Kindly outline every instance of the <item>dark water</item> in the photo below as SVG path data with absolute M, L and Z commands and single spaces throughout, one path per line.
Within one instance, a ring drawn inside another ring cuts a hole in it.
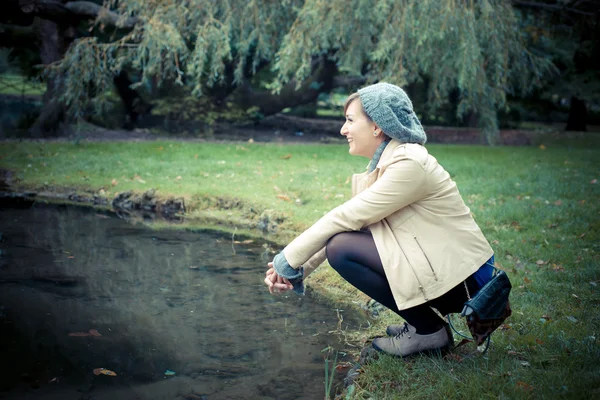
M 27 209 L 0 209 L 0 353 L 0 398 L 17 399 L 316 399 L 324 397 L 325 347 L 343 350 L 337 335 L 328 333 L 338 327 L 337 312 L 307 296 L 271 296 L 262 282 L 267 256 L 261 243 L 233 244 L 230 237 L 172 230 L 159 232 L 86 209 L 37 205 Z M 95 328 L 102 336 L 71 336 L 70 333 L 85 332 Z M 105 368 L 116 373 L 116 377 L 93 374 L 95 368 Z M 351 318 L 344 314 L 344 329 Z M 175 371 L 175 375 L 166 377 L 165 370 Z

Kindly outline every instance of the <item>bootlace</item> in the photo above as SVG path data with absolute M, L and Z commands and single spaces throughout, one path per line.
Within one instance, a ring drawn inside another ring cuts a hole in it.
M 409 334 L 409 327 L 408 323 L 405 322 L 400 331 L 395 336 L 396 338 L 404 336 L 404 334 Z

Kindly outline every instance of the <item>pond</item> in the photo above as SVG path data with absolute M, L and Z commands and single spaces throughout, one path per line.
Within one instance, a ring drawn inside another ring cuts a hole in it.
M 157 231 L 91 209 L 36 204 L 30 207 L 0 209 L 0 351 L 2 355 L 0 370 L 0 397 L 10 399 L 314 399 L 324 397 L 325 357 L 333 359 L 335 351 L 344 351 L 335 329 L 355 328 L 360 317 L 344 314 L 342 324 L 337 311 L 309 296 L 271 296 L 263 283 L 266 261 L 273 256 L 261 242 L 237 243 L 224 234 L 170 230 Z

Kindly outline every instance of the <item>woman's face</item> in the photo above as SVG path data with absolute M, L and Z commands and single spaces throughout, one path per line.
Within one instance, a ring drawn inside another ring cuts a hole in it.
M 349 104 L 346 111 L 346 121 L 342 127 L 340 133 L 347 138 L 349 146 L 349 154 L 354 155 L 363 156 L 368 158 L 372 158 L 379 145 L 383 142 L 384 135 L 374 122 L 370 120 L 364 112 L 359 99 L 355 99 Z M 376 132 L 377 136 L 373 134 Z

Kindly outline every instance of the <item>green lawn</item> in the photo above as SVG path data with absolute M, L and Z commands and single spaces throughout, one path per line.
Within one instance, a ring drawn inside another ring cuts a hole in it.
M 25 95 L 32 96 L 30 95 L 41 96 L 45 91 L 45 86 L 43 83 L 30 81 L 21 75 L 9 73 L 0 74 L 0 94 L 9 95 Z
M 492 346 L 486 355 L 476 354 L 472 344 L 461 346 L 446 358 L 418 357 L 405 361 L 384 356 L 364 368 L 349 398 L 455 398 L 459 399 L 486 398 L 597 398 L 600 394 L 600 336 L 599 255 L 600 142 L 596 136 L 583 143 L 579 141 L 547 142 L 541 147 L 522 148 L 443 145 L 429 145 L 429 150 L 455 179 L 465 200 L 496 252 L 497 265 L 508 272 L 513 284 L 511 299 L 513 314 L 503 328 L 493 335 Z M 191 216 L 209 216 L 216 222 L 245 221 L 247 229 L 252 230 L 260 216 L 270 213 L 279 217 L 279 231 L 268 238 L 282 245 L 327 211 L 350 198 L 350 174 L 364 170 L 367 160 L 347 155 L 347 145 L 289 145 L 246 143 L 212 143 L 158 141 L 131 143 L 62 143 L 0 142 L 0 168 L 13 170 L 17 187 L 38 190 L 101 192 L 110 199 L 118 192 L 128 190 L 142 191 L 155 187 L 162 196 L 184 196 Z M 337 278 L 330 268 L 323 267 L 311 278 L 311 286 L 326 289 L 333 301 L 347 302 L 365 301 Z M 387 322 L 398 320 L 387 314 L 363 330 L 343 333 L 354 344 L 383 331 Z

